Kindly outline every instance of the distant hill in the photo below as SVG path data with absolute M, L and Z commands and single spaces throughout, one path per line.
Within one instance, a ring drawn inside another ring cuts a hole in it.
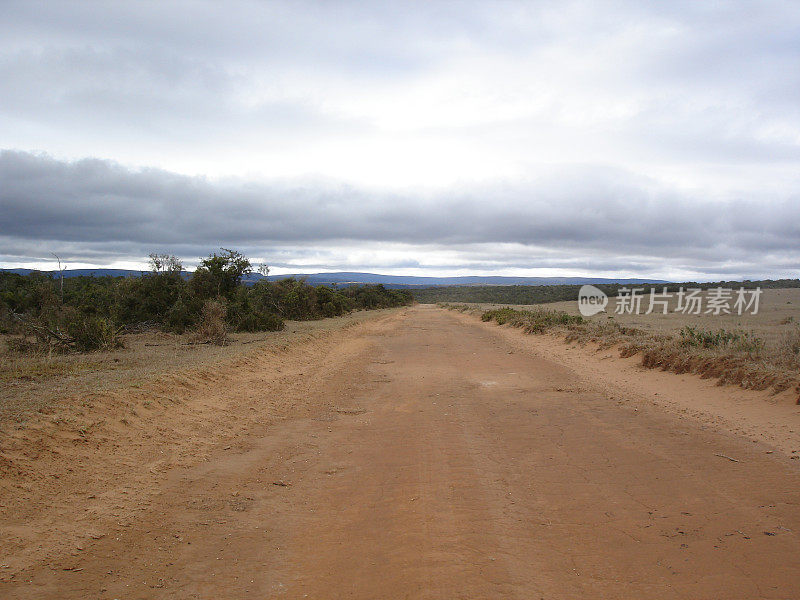
M 571 285 L 620 283 L 625 284 L 658 283 L 668 283 L 662 280 L 648 279 L 632 279 L 622 278 L 618 279 L 583 277 L 521 277 L 487 276 L 435 277 L 387 275 L 357 272 L 334 272 L 327 273 L 271 275 L 269 280 L 277 280 L 293 277 L 306 279 L 309 284 L 320 285 L 382 284 L 393 288 L 451 286 L 472 286 L 493 285 L 497 286 L 526 285 Z M 64 271 L 64 277 L 89 276 L 140 277 L 144 271 L 117 269 L 69 269 Z M 252 273 L 245 278 L 245 283 L 254 283 L 264 278 L 259 273 Z M 0 269 L 4 271 L 27 275 L 32 269 Z M 58 271 L 48 271 L 49 275 L 58 276 Z M 188 277 L 190 273 L 185 271 L 184 275 Z
M 64 278 L 83 276 L 88 276 L 101 277 L 105 276 L 120 277 L 137 277 L 141 276 L 142 272 L 137 270 L 113 269 L 68 269 L 64 270 Z M 13 269 L 0 269 L 0 271 L 16 273 L 22 275 L 27 275 L 36 270 L 19 268 Z M 52 271 L 39 271 L 42 273 L 58 277 L 58 270 Z
M 322 273 L 303 275 L 287 275 L 271 276 L 271 280 L 289 277 L 306 277 L 309 282 L 322 284 L 329 283 L 343 284 L 364 283 L 381 283 L 387 285 L 392 285 L 422 287 L 458 285 L 464 286 L 493 285 L 546 285 L 622 283 L 630 284 L 649 283 L 666 283 L 662 280 L 648 279 L 615 279 L 584 277 L 528 277 L 482 276 L 432 277 L 418 276 L 401 276 L 354 272 L 338 272 L 334 273 Z

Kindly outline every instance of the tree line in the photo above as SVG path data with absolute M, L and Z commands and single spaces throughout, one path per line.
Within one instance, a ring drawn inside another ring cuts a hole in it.
M 217 319 L 216 330 L 240 332 L 275 331 L 284 328 L 284 320 L 311 320 L 342 315 L 354 310 L 386 308 L 409 304 L 414 301 L 408 291 L 387 289 L 382 285 L 362 285 L 342 287 L 308 285 L 304 280 L 292 278 L 270 281 L 265 278 L 251 285 L 243 285 L 242 278 L 255 270 L 250 260 L 237 250 L 222 249 L 200 260 L 198 268 L 191 274 L 185 273 L 180 260 L 169 254 L 150 254 L 150 270 L 140 277 L 82 276 L 64 279 L 36 271 L 26 275 L 0 271 L 0 333 L 19 334 L 13 342 L 21 349 L 44 346 L 85 351 L 119 344 L 119 334 L 153 327 L 179 334 L 189 331 L 200 331 L 212 324 L 203 321 Z M 266 275 L 269 270 L 262 266 L 260 271 Z

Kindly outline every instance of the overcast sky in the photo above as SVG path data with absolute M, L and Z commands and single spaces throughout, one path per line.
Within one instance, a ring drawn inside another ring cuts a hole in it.
M 236 248 L 282 272 L 353 270 L 419 275 L 476 274 L 635 276 L 683 279 L 799 276 L 800 268 L 800 2 L 226 2 L 0 1 L 0 266 L 52 267 L 52 251 L 71 266 L 141 267 L 150 251 L 176 252 L 190 265 L 220 246 Z

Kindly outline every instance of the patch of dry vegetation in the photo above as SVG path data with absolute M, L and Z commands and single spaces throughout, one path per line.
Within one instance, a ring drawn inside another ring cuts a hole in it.
M 208 343 L 223 347 L 228 341 L 228 333 L 226 325 L 226 319 L 227 311 L 226 307 L 221 301 L 209 300 L 205 302 L 202 310 L 199 324 L 196 331 L 192 337 L 192 341 L 199 343 Z
M 719 385 L 734 384 L 748 389 L 761 390 L 771 389 L 777 393 L 793 387 L 800 393 L 800 354 L 791 350 L 785 344 L 769 344 L 751 332 L 718 330 L 699 330 L 687 327 L 676 333 L 653 333 L 612 324 L 592 324 L 582 331 L 572 331 L 567 337 L 567 341 L 597 341 L 606 346 L 618 346 L 622 357 L 642 355 L 642 366 L 680 373 L 693 373 L 705 378 L 717 378 Z
M 527 333 L 552 333 L 564 336 L 567 342 L 596 344 L 601 348 L 617 347 L 622 357 L 640 356 L 644 367 L 679 373 L 693 373 L 705 378 L 716 378 L 719 385 L 731 384 L 754 390 L 771 390 L 776 393 L 793 388 L 799 395 L 797 401 L 800 405 L 800 327 L 792 318 L 783 323 L 788 328 L 776 339 L 766 340 L 750 331 L 701 328 L 686 326 L 677 331 L 651 331 L 622 325 L 613 320 L 593 321 L 561 311 L 536 307 L 528 311 L 509 307 L 487 310 L 467 305 L 440 304 L 446 308 L 479 315 L 481 319 L 520 328 Z
M 540 308 L 529 310 L 520 310 L 508 308 L 502 308 L 484 312 L 481 316 L 482 321 L 494 321 L 501 325 L 507 323 L 512 326 L 521 328 L 527 333 L 542 333 L 554 327 L 571 327 L 583 324 L 584 321 L 582 317 L 561 312 Z

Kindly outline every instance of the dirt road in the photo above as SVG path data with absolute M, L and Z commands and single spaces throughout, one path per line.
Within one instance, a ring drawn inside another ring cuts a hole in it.
M 563 599 L 568 598 L 800 598 L 800 474 L 797 463 L 747 439 L 715 431 L 657 407 L 607 398 L 568 368 L 519 349 L 490 326 L 424 305 L 409 309 L 352 332 L 347 352 L 330 343 L 324 356 L 307 356 L 304 369 L 291 376 L 311 380 L 307 387 L 269 387 L 289 408 L 281 418 L 230 425 L 233 442 L 211 448 L 200 458 L 152 477 L 153 488 L 126 514 L 92 524 L 97 532 L 72 549 L 44 555 L 0 584 L 0 598 L 471 598 Z M 87 509 L 76 490 L 73 503 L 56 518 L 81 522 Z M 259 389 L 251 389 L 250 408 L 263 409 Z M 225 389 L 254 384 L 252 379 L 225 381 Z M 124 488 L 126 475 L 120 472 L 116 486 Z

